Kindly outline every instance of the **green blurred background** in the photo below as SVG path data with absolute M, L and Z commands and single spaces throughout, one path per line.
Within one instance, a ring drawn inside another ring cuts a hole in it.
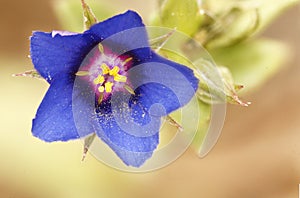
M 274 198 L 278 197 L 291 198 L 298 198 L 298 184 L 300 184 L 300 109 L 299 105 L 300 97 L 300 38 L 299 6 L 289 10 L 279 18 L 267 29 L 263 35 L 283 41 L 289 45 L 291 50 L 291 57 L 280 72 L 260 88 L 242 97 L 253 103 L 247 108 L 229 105 L 224 128 L 218 143 L 208 156 L 203 159 L 199 159 L 191 148 L 184 155 L 167 167 L 154 172 L 142 174 L 133 174 L 120 172 L 103 165 L 92 157 L 88 156 L 85 162 L 81 162 L 82 145 L 81 141 L 47 144 L 31 136 L 31 121 L 40 102 L 48 86 L 45 82 L 28 78 L 13 78 L 12 74 L 30 70 L 32 66 L 29 57 L 29 40 L 32 30 L 50 31 L 54 29 L 61 29 L 52 9 L 54 1 L 48 0 L 7 1 L 1 0 L 0 15 L 1 30 L 0 35 L 0 78 L 1 96 L 0 100 L 1 116 L 0 157 L 0 197 L 22 198 L 49 197 L 62 198 L 93 197 L 194 197 L 217 198 L 221 197 L 240 198 Z M 154 0 L 140 1 L 127 0 L 125 1 L 107 1 L 108 5 L 113 6 L 120 12 L 130 8 L 136 10 L 145 18 L 155 7 Z

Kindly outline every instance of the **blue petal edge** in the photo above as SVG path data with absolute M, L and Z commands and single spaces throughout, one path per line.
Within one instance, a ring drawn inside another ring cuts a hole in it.
M 80 34 L 63 36 L 59 34 L 54 35 L 51 33 L 38 32 L 34 32 L 31 38 L 30 51 L 32 62 L 35 68 L 41 75 L 44 78 L 50 83 L 57 75 L 66 74 L 73 74 L 77 71 L 86 55 L 96 44 L 90 35 L 84 34 Z
M 51 85 L 44 98 L 37 111 L 36 116 L 32 124 L 32 132 L 34 136 L 47 142 L 60 141 L 66 141 L 80 138 L 73 117 L 72 101 L 73 85 L 73 81 L 74 79 L 67 76 L 60 76 L 60 78 L 54 80 Z M 93 133 L 93 127 L 86 122 L 86 126 L 82 126 L 81 131 L 85 131 L 87 135 Z M 88 108 L 83 101 L 82 104 L 82 108 L 84 109 Z M 83 117 L 89 116 L 91 115 L 84 115 L 83 113 Z M 81 137 L 84 135 L 80 133 Z
M 159 136 L 158 134 L 161 122 L 160 117 L 151 117 L 148 115 L 141 116 L 144 112 L 140 109 L 136 111 L 133 116 L 130 108 L 124 108 L 126 101 L 120 96 L 116 97 L 118 101 L 111 102 L 111 100 L 106 101 L 101 103 L 97 113 L 97 120 L 94 124 L 95 130 L 98 136 L 108 143 L 110 147 L 114 146 L 110 144 L 113 144 L 118 147 L 125 150 L 135 152 L 151 152 L 156 149 L 159 142 Z M 113 111 L 111 106 L 114 106 Z
M 199 80 L 194 76 L 194 72 L 189 68 L 185 66 L 169 60 L 162 57 L 153 52 L 150 59 L 139 64 L 135 66 L 135 68 L 130 71 L 129 75 L 130 81 L 133 85 L 135 89 L 137 100 L 147 111 L 150 111 L 152 106 L 156 104 L 156 108 L 153 108 L 150 114 L 158 116 L 164 116 L 169 114 L 179 108 L 187 104 L 192 98 L 195 94 L 198 88 Z
M 92 26 L 91 29 L 81 34 L 66 34 L 55 31 L 51 33 L 39 32 L 34 32 L 30 40 L 30 52 L 32 61 L 35 68 L 41 75 L 44 78 L 50 83 L 55 76 L 64 73 L 74 74 L 77 71 L 86 55 L 100 42 L 106 39 L 111 44 L 115 43 L 115 46 L 127 46 L 124 48 L 115 47 L 119 53 L 124 53 L 124 51 L 132 50 L 149 46 L 148 43 L 147 34 L 140 16 L 135 11 L 128 11 L 123 14 L 118 15 Z M 124 31 L 129 31 L 124 38 L 122 32 Z M 133 38 L 137 44 L 132 46 Z M 136 35 L 136 37 L 132 37 L 132 33 Z M 133 28 L 138 28 L 135 30 L 129 30 Z

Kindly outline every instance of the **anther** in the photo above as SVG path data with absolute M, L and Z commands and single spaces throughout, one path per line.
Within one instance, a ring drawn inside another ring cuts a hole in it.
M 120 70 L 121 69 L 117 66 L 114 66 L 112 70 L 109 71 L 109 75 L 114 76 L 116 76 Z
M 98 77 L 94 79 L 93 83 L 97 85 L 99 84 L 103 84 L 105 80 L 103 76 L 101 75 L 98 76 Z
M 103 63 L 101 66 L 102 72 L 104 75 L 109 73 L 110 71 L 110 70 L 106 63 Z
M 129 86 L 125 84 L 124 87 L 130 94 L 135 95 L 135 93 L 133 89 Z
M 89 75 L 89 72 L 87 71 L 79 71 L 74 75 L 79 76 L 85 76 Z
M 118 82 L 126 82 L 127 81 L 127 77 L 122 75 L 117 74 L 117 75 L 114 76 L 114 80 Z
M 106 82 L 105 85 L 105 90 L 107 93 L 111 93 L 112 92 L 112 88 L 114 84 L 115 83 L 110 82 Z

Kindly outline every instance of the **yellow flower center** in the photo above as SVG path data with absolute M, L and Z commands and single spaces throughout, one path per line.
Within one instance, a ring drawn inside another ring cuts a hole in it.
M 118 66 L 115 66 L 111 69 L 108 67 L 106 63 L 101 64 L 102 74 L 98 75 L 93 81 L 93 82 L 95 85 L 99 85 L 98 90 L 101 93 L 107 92 L 105 93 L 111 93 L 115 82 L 120 82 L 124 83 L 127 81 L 127 77 L 120 74 L 119 75 L 120 69 Z M 112 77 L 113 81 L 106 81 L 107 79 L 111 79 L 108 77 Z

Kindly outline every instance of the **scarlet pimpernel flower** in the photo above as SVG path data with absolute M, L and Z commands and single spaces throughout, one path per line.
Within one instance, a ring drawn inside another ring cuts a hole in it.
M 149 45 L 146 29 L 140 16 L 133 11 L 126 12 L 94 25 L 84 33 L 73 33 L 61 31 L 54 31 L 49 33 L 41 32 L 34 32 L 31 38 L 31 57 L 34 67 L 50 86 L 44 98 L 37 111 L 32 128 L 33 135 L 47 142 L 72 140 L 86 137 L 94 133 L 112 149 L 126 165 L 138 167 L 151 157 L 159 142 L 159 133 L 161 122 L 161 118 L 180 108 L 189 102 L 197 90 L 199 81 L 194 75 L 192 70 L 187 67 L 164 58 L 152 51 Z

